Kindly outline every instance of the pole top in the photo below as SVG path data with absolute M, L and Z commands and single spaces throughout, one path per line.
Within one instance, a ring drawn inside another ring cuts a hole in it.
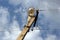
M 28 12 L 30 16 L 31 14 L 33 17 L 35 10 L 34 8 L 29 8 Z

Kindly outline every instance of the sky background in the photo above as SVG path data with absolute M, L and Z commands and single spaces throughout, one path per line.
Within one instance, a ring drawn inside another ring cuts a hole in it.
M 39 30 L 35 30 L 31 31 L 31 29 L 27 34 L 24 40 L 60 40 L 60 0 L 0 0 L 0 40 L 16 40 L 18 36 L 21 32 L 24 27 L 24 26 L 27 22 L 27 18 L 28 14 L 27 11 L 28 13 L 28 8 L 32 7 L 36 9 L 42 10 L 46 10 L 44 11 L 39 11 L 38 20 L 36 26 L 37 28 L 37 24 L 40 29 Z

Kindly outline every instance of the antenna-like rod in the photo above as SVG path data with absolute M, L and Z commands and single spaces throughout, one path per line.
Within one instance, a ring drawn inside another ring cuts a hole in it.
M 35 27 L 38 17 L 39 11 L 40 10 L 36 10 L 36 14 L 34 23 L 33 27 Z

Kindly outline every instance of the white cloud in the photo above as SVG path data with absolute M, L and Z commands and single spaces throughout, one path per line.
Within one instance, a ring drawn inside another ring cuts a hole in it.
M 8 19 L 9 15 L 8 9 L 1 6 L 0 7 L 0 30 L 2 30 L 6 27 L 8 23 Z
M 6 8 L 2 6 L 0 6 L 0 35 L 3 35 L 1 36 L 0 36 L 1 38 L 0 39 L 5 40 L 3 39 L 7 39 L 3 36 L 7 36 L 7 38 L 9 38 L 9 34 L 8 31 L 5 31 L 8 29 L 9 17 L 9 13 L 8 8 Z
M 4 32 L 5 37 L 4 35 L 3 40 L 16 40 L 20 32 L 21 32 L 19 28 L 19 25 L 16 19 L 15 18 L 14 16 L 13 21 L 9 27 L 9 29 L 5 31 Z
M 12 21 L 10 28 L 11 26 L 10 33 L 11 31 L 10 38 L 12 40 L 16 40 L 18 36 L 21 31 L 20 30 L 19 25 L 16 19 L 15 20 L 15 16 L 14 15 L 13 21 L 13 23 Z
M 9 3 L 12 5 L 16 5 L 16 6 L 21 4 L 22 5 L 27 8 L 32 7 L 40 9 L 52 8 L 56 8 L 60 6 L 59 4 L 59 0 L 9 0 Z
M 56 35 L 49 35 L 51 34 L 47 35 L 47 38 L 44 40 L 56 40 Z
M 26 36 L 24 40 L 43 40 L 41 36 L 40 38 L 40 30 L 32 30 L 34 31 L 29 31 Z
M 37 4 L 40 4 L 40 0 L 9 0 L 9 4 L 16 6 L 20 5 L 20 4 L 26 8 L 32 7 L 37 8 L 40 6 Z
M 20 32 L 21 32 L 19 28 L 19 24 L 18 24 L 16 19 L 15 18 L 14 16 L 13 21 L 10 25 L 9 22 L 9 12 L 7 8 L 1 6 L 0 9 L 0 35 L 3 35 L 1 36 L 0 37 L 0 39 L 5 40 L 16 40 L 17 37 Z

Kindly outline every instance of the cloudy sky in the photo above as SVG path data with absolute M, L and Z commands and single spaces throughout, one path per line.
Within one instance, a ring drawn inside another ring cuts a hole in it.
M 36 9 L 42 10 L 46 10 L 44 11 L 39 11 L 38 20 L 36 26 L 37 28 L 37 26 L 41 29 L 37 30 L 35 28 L 32 32 L 31 30 L 29 31 L 24 39 L 25 40 L 60 40 L 60 0 L 0 0 L 0 40 L 16 40 L 18 36 L 21 32 L 24 27 L 25 23 L 26 25 L 28 13 L 26 12 L 28 12 L 28 8 L 32 7 Z

